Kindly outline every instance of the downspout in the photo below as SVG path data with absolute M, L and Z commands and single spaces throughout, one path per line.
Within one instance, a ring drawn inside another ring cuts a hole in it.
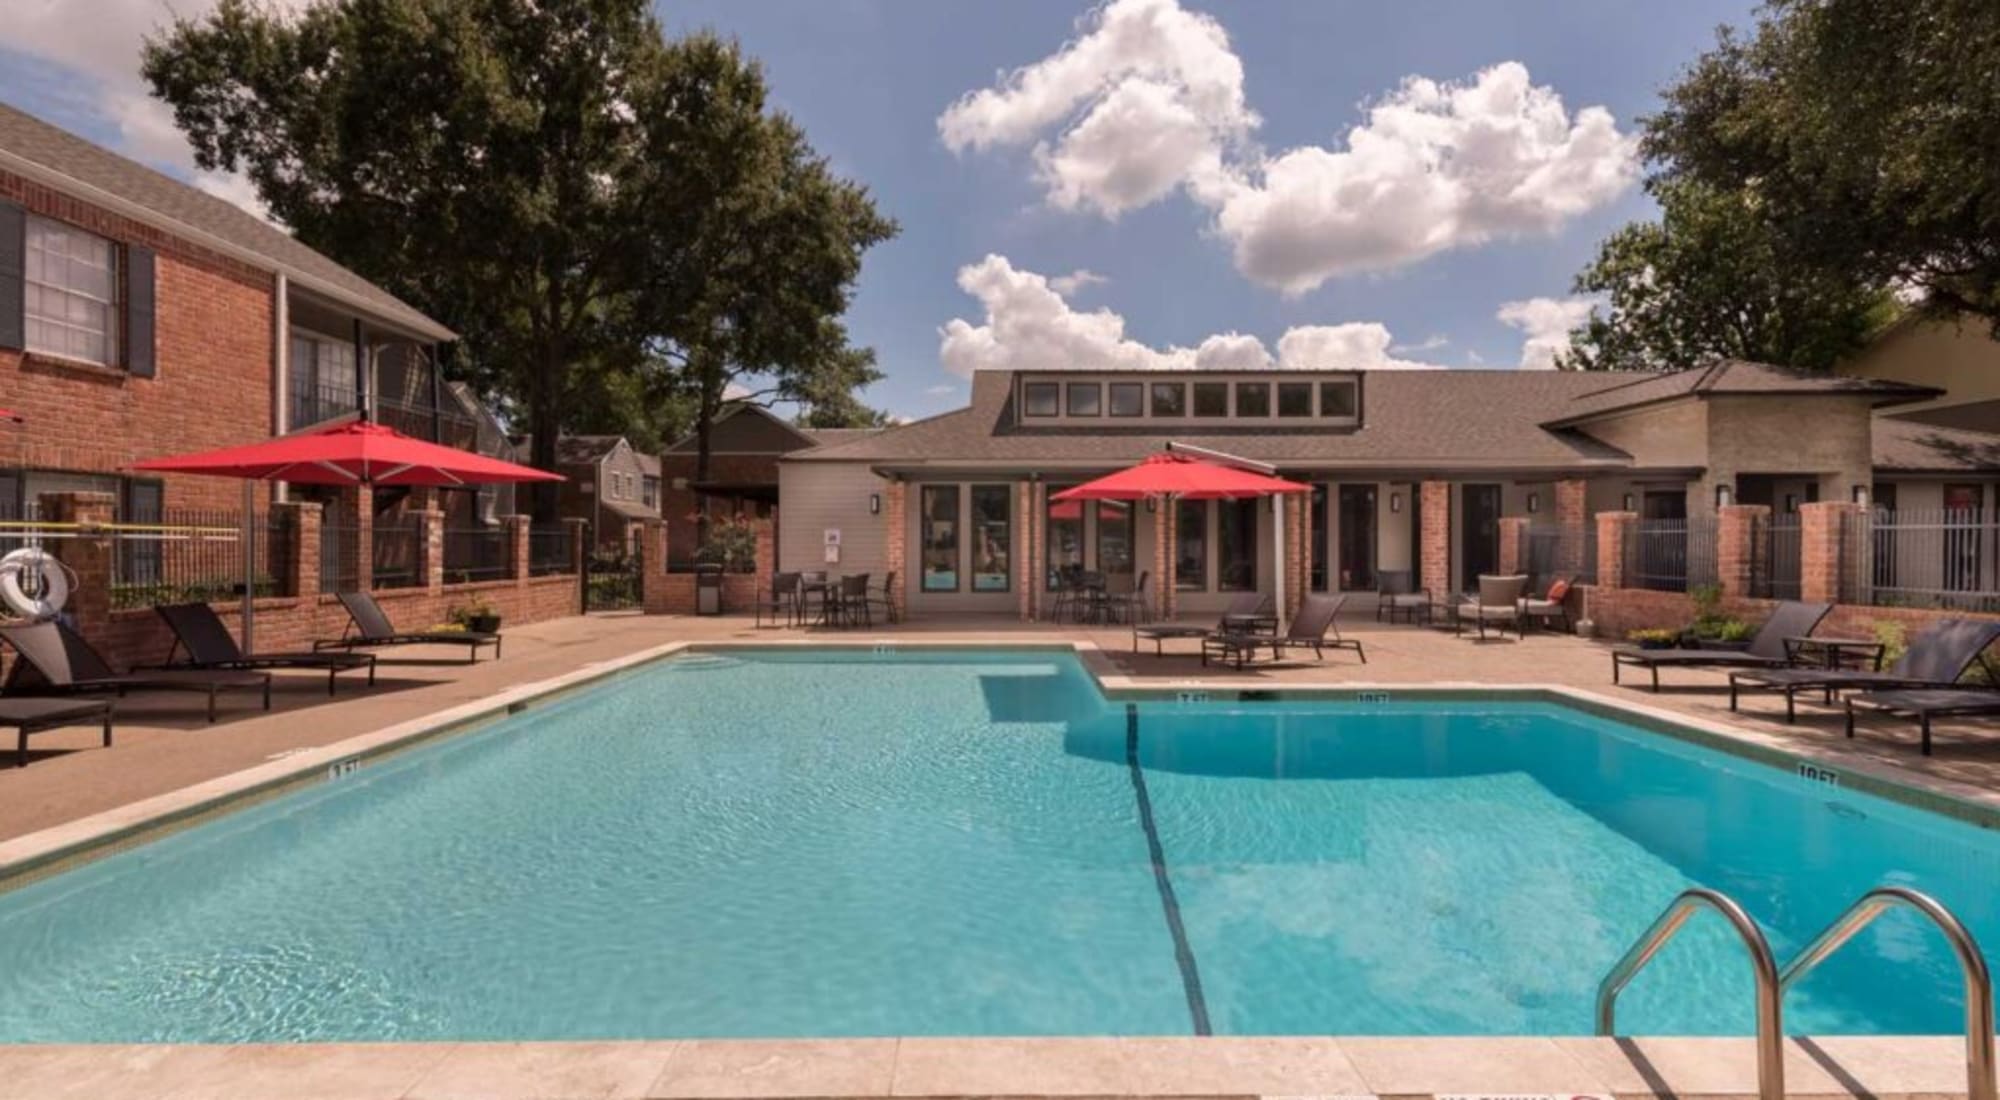
M 363 421 L 372 420 L 372 403 L 369 382 L 369 366 L 362 320 L 357 316 L 353 323 L 353 338 L 355 357 L 355 376 L 359 417 Z

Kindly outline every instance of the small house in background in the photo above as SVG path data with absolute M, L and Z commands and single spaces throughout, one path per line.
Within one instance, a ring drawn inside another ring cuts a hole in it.
M 661 517 L 657 503 L 647 503 L 647 478 L 658 479 L 658 463 L 635 449 L 623 435 L 563 435 L 556 444 L 556 470 L 567 478 L 560 489 L 559 513 L 566 518 L 582 518 L 590 524 L 592 546 L 599 555 L 624 557 L 641 542 L 645 521 Z M 532 453 L 532 437 L 522 437 L 513 444 L 523 453 Z

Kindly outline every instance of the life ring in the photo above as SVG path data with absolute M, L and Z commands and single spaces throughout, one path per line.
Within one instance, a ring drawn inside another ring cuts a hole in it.
M 16 550 L 0 558 L 0 599 L 13 614 L 35 620 L 54 618 L 66 604 L 70 591 L 68 572 L 62 564 L 42 549 L 30 547 Z M 31 569 L 39 580 L 37 594 L 31 595 L 23 583 Z

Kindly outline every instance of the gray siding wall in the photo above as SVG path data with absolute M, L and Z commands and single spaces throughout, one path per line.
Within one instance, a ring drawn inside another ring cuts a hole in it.
M 885 492 L 885 484 L 865 463 L 781 462 L 779 466 L 780 501 L 779 514 L 779 570 L 784 571 L 824 570 L 836 574 L 868 573 L 879 578 L 887 566 L 883 517 L 869 512 L 869 497 Z M 841 532 L 840 560 L 836 563 L 825 562 L 825 532 L 832 528 Z

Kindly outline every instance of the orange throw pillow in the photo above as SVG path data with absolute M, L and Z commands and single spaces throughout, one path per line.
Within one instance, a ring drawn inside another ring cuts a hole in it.
M 1563 602 L 1571 586 L 1568 580 L 1560 580 L 1551 585 L 1546 598 L 1552 602 Z

